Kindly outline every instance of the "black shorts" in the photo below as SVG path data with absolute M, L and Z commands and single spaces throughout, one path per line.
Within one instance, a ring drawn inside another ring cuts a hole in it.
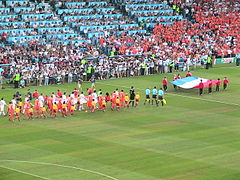
M 152 95 L 152 98 L 155 99 L 157 98 L 157 95 Z
M 148 95 L 146 95 L 146 99 L 150 99 L 150 96 Z
M 133 100 L 135 100 L 135 96 L 130 96 L 130 98 L 131 102 Z
M 158 96 L 158 100 L 163 100 L 163 96 Z

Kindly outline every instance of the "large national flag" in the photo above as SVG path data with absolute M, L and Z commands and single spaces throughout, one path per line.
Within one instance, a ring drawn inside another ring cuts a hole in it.
M 178 79 L 174 81 L 170 81 L 170 83 L 182 88 L 187 89 L 195 88 L 199 88 L 200 81 L 202 80 L 203 84 L 204 84 L 204 88 L 209 86 L 210 80 L 198 77 L 196 77 L 190 76 L 192 77 L 187 77 L 182 79 Z M 217 80 L 212 80 L 212 84 L 216 84 L 217 82 Z

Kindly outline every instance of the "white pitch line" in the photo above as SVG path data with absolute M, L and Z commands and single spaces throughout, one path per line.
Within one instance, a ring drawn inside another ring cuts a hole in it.
M 173 93 L 166 93 L 169 95 L 177 96 L 191 99 L 200 100 L 204 101 L 211 102 L 219 103 L 227 105 L 240 106 L 240 104 L 232 103 L 225 102 L 216 100 L 208 99 L 204 99 L 196 97 L 181 95 Z M 117 86 L 119 87 L 128 88 L 130 88 L 126 86 L 116 85 L 106 83 L 98 82 L 98 84 L 101 84 L 111 86 L 117 87 Z M 135 89 L 144 90 L 144 89 L 139 88 L 135 88 Z
M 39 178 L 46 180 L 51 180 L 51 179 L 41 176 L 30 173 L 23 171 L 17 169 L 11 168 L 4 166 L 1 165 L 0 167 L 3 168 L 17 172 L 28 175 Z
M 36 164 L 43 165 L 56 166 L 66 168 L 79 170 L 88 172 L 90 173 L 99 175 L 105 177 L 109 179 L 116 180 L 120 180 L 116 178 L 102 173 L 95 171 L 94 171 L 87 169 L 77 167 L 64 165 L 52 163 L 40 162 L 27 161 L 15 160 L 0 160 L 0 162 L 14 162 L 25 163 Z M 47 179 L 45 180 L 49 180 L 51 179 Z

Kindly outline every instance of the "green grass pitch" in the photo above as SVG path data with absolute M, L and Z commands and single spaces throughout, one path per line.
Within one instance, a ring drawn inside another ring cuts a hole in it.
M 160 86 L 163 75 L 155 75 L 140 77 L 106 80 L 97 82 L 97 88 L 111 92 L 116 88 L 127 90 L 133 85 L 141 95 L 141 102 L 139 108 L 131 108 L 126 110 L 89 113 L 77 112 L 73 117 L 26 120 L 14 123 L 8 121 L 6 117 L 0 117 L 0 180 L 112 180 L 152 180 L 169 179 L 186 180 L 190 179 L 205 180 L 240 180 L 240 174 L 240 73 L 240 69 L 231 64 L 226 65 L 217 65 L 210 70 L 200 69 L 192 72 L 194 76 L 216 79 L 227 76 L 230 81 L 229 89 L 210 95 L 206 94 L 201 97 L 197 95 L 198 89 L 173 91 L 172 86 L 166 96 L 167 103 L 166 107 L 157 107 L 150 105 L 143 105 L 145 87 Z M 69 92 L 77 86 L 73 83 L 56 86 L 42 87 L 31 87 L 32 92 L 36 89 L 45 94 L 49 94 L 58 89 Z M 16 90 L 12 89 L 0 90 L 0 96 L 8 101 Z M 88 83 L 84 83 L 84 90 L 91 85 Z M 20 89 L 21 93 L 25 94 L 28 89 Z M 167 74 L 168 79 L 172 80 L 172 74 Z M 187 73 L 181 73 L 182 77 Z

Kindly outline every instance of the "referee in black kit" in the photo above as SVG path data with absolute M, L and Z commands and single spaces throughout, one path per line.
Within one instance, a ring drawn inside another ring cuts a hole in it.
M 131 103 L 133 108 L 134 107 L 135 97 L 135 91 L 133 85 L 130 90 L 130 99 L 129 106 Z

